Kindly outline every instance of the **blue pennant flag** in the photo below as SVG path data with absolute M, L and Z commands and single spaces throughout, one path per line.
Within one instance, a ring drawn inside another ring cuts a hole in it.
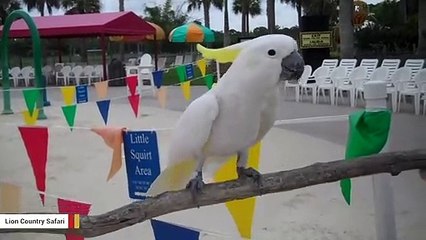
M 155 240 L 168 240 L 175 239 L 194 240 L 198 240 L 201 232 L 168 223 L 157 220 L 151 219 L 151 225 L 153 229 Z
M 97 105 L 101 115 L 104 121 L 105 125 L 107 124 L 108 118 L 109 113 L 110 101 L 108 98 L 107 100 L 103 100 L 97 101 Z
M 160 88 L 162 86 L 164 74 L 164 70 L 158 70 L 160 71 L 156 71 L 152 72 L 154 83 L 154 85 L 158 88 Z
M 128 185 L 129 197 L 132 199 L 137 199 L 144 200 L 146 197 L 146 193 L 155 179 L 159 176 L 161 171 L 160 166 L 158 144 L 157 139 L 157 135 L 155 131 L 126 131 L 123 135 L 123 141 Z
M 186 68 L 186 73 L 187 79 L 191 79 L 194 78 L 194 71 L 193 64 L 188 64 L 184 67 Z
M 77 104 L 84 103 L 88 102 L 88 90 L 87 85 L 79 85 L 81 86 L 76 86 L 76 94 Z

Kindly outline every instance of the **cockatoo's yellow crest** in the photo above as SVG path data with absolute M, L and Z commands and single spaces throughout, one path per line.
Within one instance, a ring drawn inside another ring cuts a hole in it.
M 212 59 L 220 63 L 224 63 L 233 62 L 241 51 L 241 49 L 231 46 L 223 48 L 215 49 L 210 49 L 203 46 L 199 44 L 197 44 L 197 50 L 201 53 L 204 58 L 208 59 Z

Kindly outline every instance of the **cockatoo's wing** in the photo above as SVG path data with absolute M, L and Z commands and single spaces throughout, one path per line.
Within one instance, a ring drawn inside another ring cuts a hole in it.
M 191 178 L 197 167 L 198 162 L 198 158 L 203 157 L 203 149 L 208 141 L 213 123 L 219 113 L 219 106 L 215 95 L 210 91 L 193 101 L 183 113 L 173 131 L 170 143 L 169 157 L 167 166 L 151 185 L 147 193 L 151 197 L 167 191 L 174 191 L 184 189 Z

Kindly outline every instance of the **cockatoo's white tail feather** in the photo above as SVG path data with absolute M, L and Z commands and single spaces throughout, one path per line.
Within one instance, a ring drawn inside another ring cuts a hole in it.
M 151 196 L 155 196 L 164 192 L 169 191 L 175 191 L 184 189 L 192 177 L 196 169 L 197 163 L 196 159 L 188 159 L 169 166 L 165 168 L 151 185 L 147 193 L 147 195 Z

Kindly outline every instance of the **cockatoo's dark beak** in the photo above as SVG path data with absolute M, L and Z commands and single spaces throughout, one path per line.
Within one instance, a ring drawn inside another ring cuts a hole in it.
M 282 68 L 281 76 L 281 80 L 297 80 L 302 76 L 304 69 L 305 64 L 303 59 L 301 55 L 296 51 L 290 54 L 290 55 L 283 59 L 281 64 Z

